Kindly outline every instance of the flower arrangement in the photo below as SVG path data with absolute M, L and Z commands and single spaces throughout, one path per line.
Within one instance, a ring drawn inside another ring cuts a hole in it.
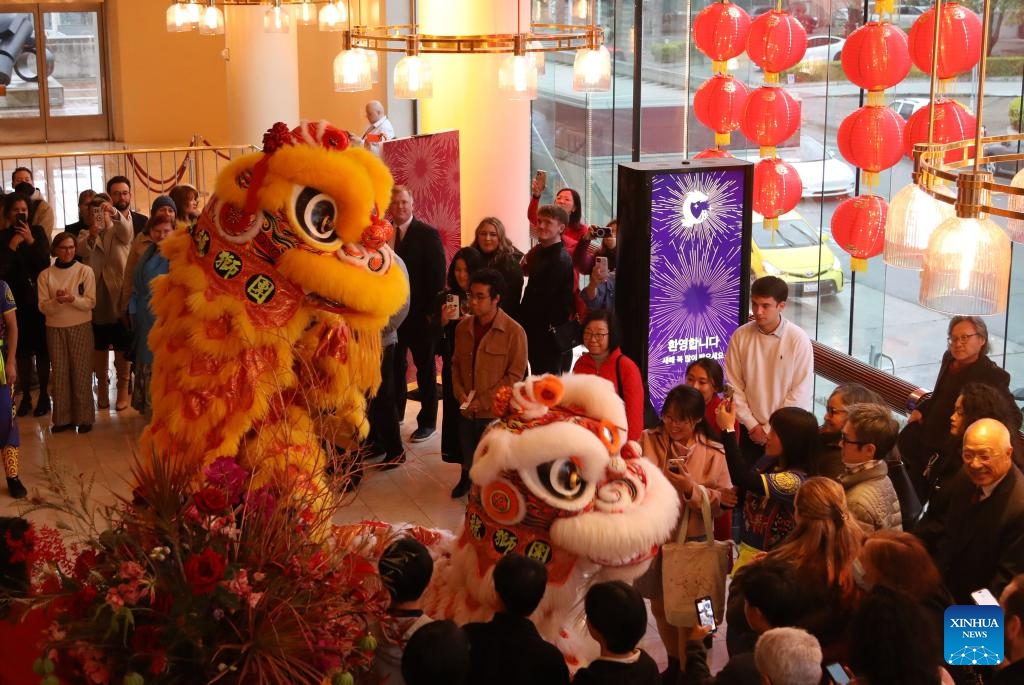
M 312 483 L 292 480 L 287 487 L 252 484 L 249 472 L 228 458 L 219 458 L 198 477 L 172 462 L 154 460 L 148 469 L 135 468 L 137 486 L 130 501 L 122 501 L 110 509 L 101 529 L 86 536 L 72 565 L 65 550 L 45 554 L 49 576 L 40 595 L 54 619 L 45 634 L 45 655 L 35 663 L 44 685 L 71 683 L 142 685 L 150 683 L 345 684 L 370 664 L 375 643 L 368 628 L 383 613 L 390 601 L 373 564 L 354 536 L 343 538 L 330 525 L 335 508 L 322 500 L 329 495 Z

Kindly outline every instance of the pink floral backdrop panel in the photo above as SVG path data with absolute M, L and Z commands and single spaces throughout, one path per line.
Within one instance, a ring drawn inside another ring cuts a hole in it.
M 439 229 L 449 261 L 461 245 L 460 143 L 458 130 L 395 139 L 382 144 L 382 158 L 392 173 L 395 183 L 407 186 L 413 195 L 415 217 Z

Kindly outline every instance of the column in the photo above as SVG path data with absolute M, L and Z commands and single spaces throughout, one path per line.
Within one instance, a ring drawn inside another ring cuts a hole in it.
M 293 127 L 299 123 L 299 105 L 297 27 L 292 25 L 289 33 L 282 34 L 266 33 L 263 27 L 263 21 L 268 5 L 252 6 L 226 6 L 226 49 L 228 137 L 232 144 L 261 144 L 263 133 L 279 120 Z
M 434 69 L 434 98 L 420 100 L 420 133 L 457 129 L 460 133 L 461 161 L 461 198 L 463 245 L 470 242 L 480 218 L 496 215 L 505 224 L 510 240 L 525 251 L 530 246 L 526 212 L 530 191 L 530 101 L 512 101 L 497 88 L 498 70 L 505 55 L 427 55 Z M 528 33 L 530 19 L 529 2 L 481 2 L 477 0 L 419 0 L 419 20 L 422 33 L 467 35 L 517 32 L 517 4 L 521 30 Z

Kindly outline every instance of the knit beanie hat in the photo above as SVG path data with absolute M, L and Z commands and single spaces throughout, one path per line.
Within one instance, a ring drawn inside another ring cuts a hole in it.
M 173 200 L 168 195 L 159 195 L 153 202 L 151 210 L 151 215 L 155 215 L 161 207 L 168 207 L 176 212 L 176 206 Z

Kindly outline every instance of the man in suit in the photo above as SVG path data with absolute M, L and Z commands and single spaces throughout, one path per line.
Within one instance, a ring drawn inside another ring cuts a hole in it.
M 106 185 L 107 193 L 111 199 L 113 206 L 125 221 L 133 226 L 133 235 L 137 236 L 143 232 L 148 221 L 147 216 L 130 209 L 132 194 L 130 181 L 126 176 L 118 175 L 109 179 Z
M 1024 572 L 1024 475 L 1013 465 L 1010 435 L 1005 425 L 995 419 L 982 419 L 972 424 L 965 433 L 962 451 L 963 469 L 950 484 L 950 503 L 941 525 L 921 527 L 921 536 L 935 559 L 947 587 L 958 604 L 972 604 L 971 592 L 985 587 L 998 596 L 1017 574 Z
M 463 627 L 470 643 L 470 676 L 466 682 L 496 685 L 531 683 L 535 685 L 569 685 L 569 675 L 565 660 L 558 648 L 543 639 L 529 617 L 540 603 L 546 590 L 547 570 L 541 562 L 510 552 L 495 564 L 493 575 L 494 586 L 501 608 L 488 623 L 468 623 Z
M 397 184 L 392 191 L 389 215 L 395 230 L 395 250 L 407 267 L 410 289 L 409 313 L 398 330 L 398 341 L 394 354 L 396 393 L 396 406 L 400 420 L 405 414 L 406 399 L 407 351 L 411 351 L 415 367 L 421 407 L 417 417 L 417 427 L 410 437 L 413 443 L 429 440 L 436 428 L 438 398 L 436 385 L 435 347 L 436 341 L 430 321 L 440 313 L 433 310 L 437 294 L 444 286 L 445 274 L 445 253 L 438 230 L 413 217 L 414 200 L 409 189 Z

